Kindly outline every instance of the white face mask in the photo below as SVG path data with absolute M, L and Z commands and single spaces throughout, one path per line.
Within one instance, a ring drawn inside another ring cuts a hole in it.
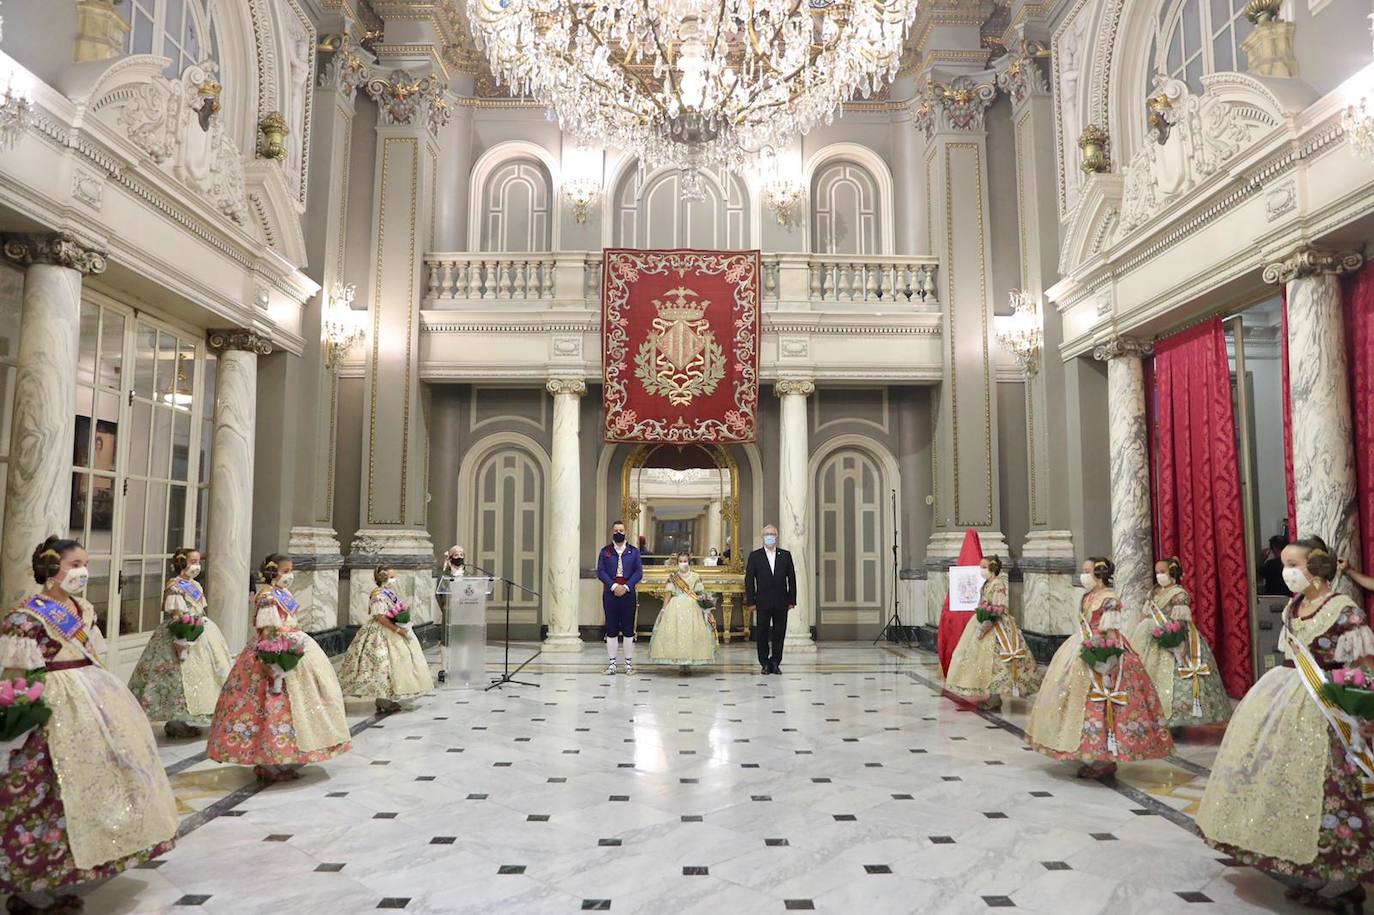
M 1308 577 L 1303 570 L 1297 567 L 1288 566 L 1283 569 L 1282 575 L 1285 584 L 1291 592 L 1298 593 L 1306 590 L 1311 583 Z
M 278 583 L 280 587 L 287 587 L 294 581 L 294 571 L 288 571 L 280 576 Z
M 689 562 L 679 562 L 678 567 L 680 570 L 685 571 L 689 569 Z
M 1166 587 L 1173 583 L 1172 577 L 1167 572 L 1160 572 L 1155 574 L 1157 582 L 1160 587 Z
M 59 587 L 68 594 L 77 594 L 85 590 L 89 581 L 89 570 L 83 567 L 70 569 L 59 582 Z
M 201 564 L 194 564 L 187 567 L 185 571 L 185 577 L 189 579 L 194 579 L 198 577 L 202 570 Z
M 399 580 L 394 576 L 389 576 L 385 582 L 385 586 L 393 589 Z
M 1099 584 L 1096 578 L 1092 573 L 1084 572 L 1080 574 L 1080 582 L 1083 588 L 1090 591 L 1094 589 Z
M 984 580 L 990 581 L 995 577 L 991 569 L 987 568 L 980 569 L 980 573 Z

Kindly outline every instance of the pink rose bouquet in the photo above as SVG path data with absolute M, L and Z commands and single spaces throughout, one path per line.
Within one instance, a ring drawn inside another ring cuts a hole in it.
M 1109 667 L 1125 650 L 1120 640 L 1106 636 L 1096 635 L 1084 640 L 1080 649 L 1080 656 L 1084 662 L 1095 669 L 1102 667 Z
M 174 646 L 179 660 L 184 660 L 191 644 L 197 640 L 204 631 L 204 619 L 189 613 L 179 613 L 168 622 L 168 629 L 173 639 Z
M 387 618 L 396 625 L 401 626 L 409 625 L 411 621 L 410 605 L 402 600 L 398 599 L 387 613 Z
M 978 622 L 986 624 L 994 623 L 998 621 L 1002 618 L 1004 611 L 1002 607 L 990 604 L 980 604 L 976 609 L 976 617 Z
M 286 674 L 294 670 L 304 656 L 304 649 L 302 645 L 283 635 L 278 635 L 271 638 L 259 640 L 255 645 L 255 651 L 260 661 L 268 666 L 273 675 L 274 681 L 271 689 L 273 693 L 280 693 L 283 680 Z
M 1324 696 L 1348 714 L 1363 721 L 1374 721 L 1374 675 L 1358 667 L 1336 669 L 1329 672 L 1329 679 L 1323 686 Z
M 23 746 L 32 730 L 45 724 L 51 718 L 52 710 L 43 699 L 45 684 L 40 680 L 21 677 L 12 679 L 0 680 L 0 758 L 7 770 L 10 752 Z
M 1188 627 L 1185 622 L 1177 620 L 1171 620 L 1164 624 L 1156 627 L 1151 632 L 1152 639 L 1162 648 L 1171 650 L 1181 644 L 1188 636 Z

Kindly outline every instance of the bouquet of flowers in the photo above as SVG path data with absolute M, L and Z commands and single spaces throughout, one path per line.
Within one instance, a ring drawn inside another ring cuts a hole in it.
M 192 643 L 196 641 L 204 631 L 204 618 L 187 613 L 182 613 L 175 616 L 169 621 L 168 628 L 173 639 L 179 660 L 183 660 Z
M 998 621 L 1002 618 L 1004 611 L 1001 607 L 990 604 L 980 604 L 976 609 L 976 617 L 978 622 L 984 624 L 994 623 Z
M 273 675 L 272 693 L 280 694 L 284 677 L 299 664 L 304 654 L 304 646 L 283 635 L 278 635 L 272 638 L 259 640 L 255 646 L 255 651 L 260 661 L 268 666 Z
M 12 680 L 0 680 L 0 760 L 4 761 L 3 769 L 7 769 L 11 752 L 23 746 L 30 731 L 45 724 L 51 716 L 52 710 L 42 699 L 45 686 L 39 679 L 28 680 L 23 677 L 18 677 Z
M 1365 721 L 1374 720 L 1374 675 L 1357 668 L 1342 668 L 1330 671 L 1328 682 L 1323 684 L 1322 691 L 1325 697 L 1353 717 Z
M 402 600 L 398 599 L 387 612 L 387 617 L 390 621 L 399 626 L 405 626 L 410 624 L 411 620 L 411 616 L 409 604 Z
M 1169 650 L 1176 648 L 1187 638 L 1189 633 L 1187 623 L 1177 620 L 1170 620 L 1162 625 L 1154 627 L 1151 633 L 1152 639 L 1162 648 Z
M 699 607 L 705 611 L 710 611 L 714 609 L 715 603 L 711 596 L 699 596 L 697 600 Z
M 1105 672 L 1124 652 L 1124 647 L 1118 639 L 1099 635 L 1085 640 L 1080 649 L 1080 658 L 1093 669 Z

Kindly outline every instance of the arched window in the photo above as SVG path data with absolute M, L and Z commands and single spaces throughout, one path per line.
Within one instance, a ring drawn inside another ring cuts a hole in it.
M 209 0 L 130 0 L 128 18 L 130 29 L 125 38 L 125 51 L 129 54 L 153 54 L 170 58 L 172 62 L 167 72 L 168 77 L 179 76 L 188 66 L 218 59 L 218 47 L 209 10 Z
M 552 182 L 545 165 L 533 159 L 519 158 L 503 163 L 492 171 L 483 190 L 483 215 L 481 250 L 495 252 L 544 252 L 552 250 L 551 229 Z
M 749 248 L 748 195 L 743 183 L 737 176 L 712 172 L 699 176 L 703 197 L 697 200 L 684 199 L 682 172 L 675 169 L 667 169 L 644 176 L 636 169 L 629 169 L 621 180 L 616 193 L 613 237 L 615 244 L 627 247 L 652 248 L 686 247 L 712 250 Z
M 812 249 L 814 253 L 835 254 L 875 254 L 881 250 L 879 211 L 879 193 L 876 181 L 864 167 L 849 161 L 837 160 L 825 164 L 815 174 L 811 191 L 812 211 Z
M 1163 72 L 1186 83 L 1194 93 L 1203 92 L 1201 77 L 1209 73 L 1244 70 L 1245 58 L 1240 45 L 1254 28 L 1244 16 L 1246 0 L 1166 0 L 1161 4 L 1159 23 L 1151 60 L 1152 73 Z

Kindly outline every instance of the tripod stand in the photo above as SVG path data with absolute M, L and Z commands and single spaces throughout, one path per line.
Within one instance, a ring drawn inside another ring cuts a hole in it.
M 502 582 L 505 586 L 505 622 L 503 671 L 500 677 L 493 679 L 485 691 L 506 686 L 508 684 L 520 685 L 539 688 L 541 684 L 517 680 L 512 678 L 542 653 L 542 647 L 512 670 L 509 663 L 510 643 L 510 618 L 512 589 L 517 589 L 533 597 L 540 597 L 539 593 L 516 583 L 509 579 L 477 566 L 469 565 L 469 569 L 474 569 L 486 575 L 493 580 Z
M 892 579 L 893 613 L 873 642 L 874 646 L 883 639 L 909 645 L 912 639 L 900 619 L 898 540 L 898 523 L 896 489 L 891 489 L 891 496 L 893 527 L 892 548 Z

